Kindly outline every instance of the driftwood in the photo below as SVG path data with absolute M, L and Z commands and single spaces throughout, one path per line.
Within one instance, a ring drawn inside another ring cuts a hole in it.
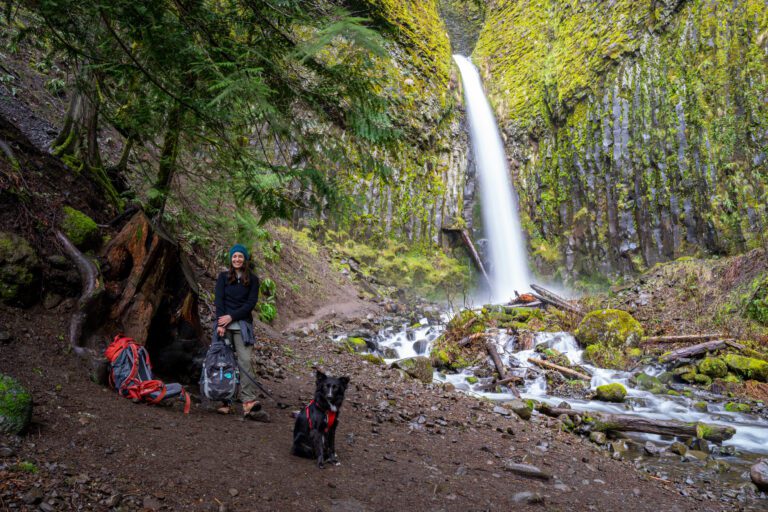
M 597 431 L 612 432 L 638 432 L 681 437 L 696 437 L 715 442 L 721 442 L 731 438 L 736 433 L 734 428 L 725 426 L 692 422 L 688 423 L 675 420 L 662 420 L 630 415 L 615 415 L 600 413 L 592 413 L 588 411 L 578 411 L 571 409 L 551 407 L 547 404 L 541 404 L 536 409 L 547 416 L 558 417 L 563 414 L 573 417 L 578 415 L 583 418 L 589 417 L 593 424 L 592 429 Z
M 698 344 L 673 351 L 659 358 L 659 361 L 665 363 L 706 353 L 722 349 L 726 347 L 731 347 L 740 350 L 744 350 L 743 346 L 730 339 L 724 340 L 716 340 Z
M 724 335 L 719 333 L 713 333 L 711 334 L 681 335 L 656 336 L 652 337 L 646 337 L 641 340 L 641 343 L 645 344 L 658 343 L 682 343 L 703 342 L 718 339 L 722 339 Z
M 673 420 L 661 420 L 629 415 L 617 415 L 599 414 L 594 416 L 593 430 L 612 432 L 638 432 L 681 437 L 691 437 L 700 438 L 715 442 L 720 442 L 732 438 L 736 430 L 732 427 L 697 422 L 684 422 Z
M 542 302 L 549 304 L 557 308 L 568 311 L 580 316 L 584 316 L 584 312 L 578 307 L 571 304 L 566 300 L 558 295 L 536 284 L 531 284 L 531 288 L 537 293 L 531 294 Z
M 82 293 L 78 301 L 77 308 L 70 321 L 68 332 L 69 343 L 75 353 L 81 357 L 88 357 L 88 352 L 82 343 L 83 333 L 83 328 L 89 317 L 97 308 L 101 300 L 104 290 L 104 285 L 99 271 L 95 264 L 88 258 L 60 231 L 56 231 L 55 235 L 68 257 L 75 263 L 82 280 Z
M 470 344 L 474 341 L 480 339 L 484 339 L 491 334 L 485 332 L 477 333 L 464 337 L 456 344 L 460 347 L 466 346 Z
M 543 360 L 535 358 L 528 358 L 528 362 L 529 362 L 538 366 L 546 369 L 555 370 L 567 376 L 583 380 L 590 381 L 591 377 L 587 375 L 572 369 L 565 367 Z
M 461 229 L 444 227 L 441 231 L 448 233 L 454 233 L 458 234 L 466 248 L 472 261 L 485 278 L 487 283 L 492 287 L 492 284 L 480 257 L 466 229 Z
M 503 382 L 507 381 L 507 374 L 502 361 L 494 344 L 493 341 L 489 340 L 490 341 L 486 341 L 486 349 L 492 360 L 496 368 L 499 375 L 499 381 Z M 520 396 L 519 392 L 514 385 L 513 386 L 509 386 L 509 388 L 517 398 Z

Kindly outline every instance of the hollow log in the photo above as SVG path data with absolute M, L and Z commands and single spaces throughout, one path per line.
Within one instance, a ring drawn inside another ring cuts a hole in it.
M 735 348 L 738 350 L 744 350 L 743 346 L 730 339 L 725 340 L 715 340 L 687 347 L 673 351 L 659 358 L 660 362 L 666 363 L 680 359 L 699 355 L 729 347 Z
M 569 368 L 565 367 L 543 360 L 535 358 L 528 358 L 528 362 L 529 362 L 538 366 L 546 369 L 555 370 L 561 373 L 566 376 L 575 378 L 587 381 L 591 381 L 591 376 L 585 374 Z
M 75 264 L 81 277 L 82 285 L 82 292 L 77 304 L 77 310 L 73 313 L 68 330 L 69 343 L 75 353 L 82 358 L 89 355 L 87 350 L 83 345 L 83 329 L 92 313 L 97 309 L 103 296 L 104 288 L 100 273 L 95 264 L 80 251 L 62 232 L 57 230 L 55 236 L 62 246 L 64 252 Z
M 154 367 L 163 374 L 181 381 L 192 381 L 199 370 L 194 359 L 204 347 L 198 309 L 199 298 L 197 282 L 184 254 L 168 234 L 151 222 L 143 212 L 139 211 L 128 221 L 105 249 L 104 277 L 112 300 L 109 305 L 107 328 L 111 328 L 146 344 Z
M 689 437 L 700 438 L 715 442 L 720 442 L 730 439 L 735 433 L 735 429 L 731 427 L 697 422 L 688 423 L 674 420 L 662 420 L 629 415 L 597 414 L 591 417 L 594 419 L 593 429 L 598 431 L 611 432 L 636 432 L 683 437 Z
M 718 339 L 722 339 L 725 335 L 718 333 L 713 333 L 711 334 L 679 335 L 656 336 L 652 337 L 646 337 L 641 340 L 641 343 L 645 344 L 658 343 L 682 343 L 703 342 Z

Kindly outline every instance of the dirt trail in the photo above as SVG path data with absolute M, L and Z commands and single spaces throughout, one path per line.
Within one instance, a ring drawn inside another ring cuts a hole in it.
M 263 404 L 274 420 L 269 424 L 245 422 L 234 416 L 220 416 L 197 405 L 186 418 L 178 407 L 139 406 L 88 380 L 84 366 L 57 339 L 66 324 L 66 303 L 59 312 L 0 310 L 0 323 L 16 335 L 16 341 L 0 346 L 0 371 L 14 375 L 33 391 L 36 405 L 31 432 L 19 442 L 7 439 L 0 464 L 0 510 L 15 504 L 23 510 L 36 510 L 38 497 L 53 510 L 85 509 L 150 510 L 506 510 L 513 509 L 576 510 L 620 510 L 630 503 L 632 510 L 719 510 L 718 504 L 682 497 L 668 485 L 636 472 L 630 464 L 613 460 L 575 436 L 493 413 L 493 406 L 460 394 L 401 379 L 398 373 L 370 364 L 353 355 L 337 351 L 326 337 L 288 335 L 264 343 L 257 357 L 284 378 L 261 378 L 280 400 L 292 405 L 288 410 L 277 409 L 268 399 Z M 293 420 L 289 413 L 305 404 L 313 393 L 313 365 L 320 363 L 328 373 L 350 375 L 352 382 L 341 414 L 337 445 L 342 465 L 319 471 L 311 461 L 289 456 Z M 504 470 L 505 461 L 532 463 L 555 476 L 549 481 L 526 478 Z M 8 467 L 21 460 L 33 462 L 39 470 L 34 474 L 10 471 Z

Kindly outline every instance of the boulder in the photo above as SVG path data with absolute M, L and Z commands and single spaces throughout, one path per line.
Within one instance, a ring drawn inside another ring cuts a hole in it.
M 16 435 L 23 433 L 31 420 L 32 412 L 32 397 L 16 380 L 8 376 L 0 374 L 0 433 Z
M 612 383 L 596 387 L 596 397 L 597 400 L 609 402 L 623 402 L 626 395 L 627 394 L 626 389 L 621 383 Z
M 596 344 L 587 346 L 583 353 L 584 359 L 599 367 L 623 370 L 627 369 L 628 361 L 621 349 Z
M 532 405 L 521 399 L 514 399 L 503 404 L 506 408 L 511 410 L 519 417 L 524 420 L 530 420 L 532 413 Z
M 7 232 L 0 232 L 0 299 L 4 304 L 27 307 L 35 303 L 39 295 L 41 271 L 40 262 L 33 247 L 23 238 L 13 233 Z
M 757 486 L 760 491 L 768 492 L 768 459 L 760 459 L 757 463 L 752 466 L 750 470 L 750 476 L 753 483 Z
M 700 362 L 698 366 L 698 372 L 711 378 L 725 378 L 728 372 L 728 367 L 724 361 L 719 358 L 707 357 Z
M 622 348 L 637 343 L 643 335 L 643 327 L 630 314 L 624 311 L 612 309 L 605 309 L 591 312 L 584 317 L 575 333 L 577 340 L 584 345 L 589 346 L 594 344 L 614 348 Z
M 738 375 L 748 379 L 752 379 L 764 382 L 768 382 L 768 362 L 759 359 L 732 354 L 726 354 L 723 359 L 728 368 Z
M 638 387 L 644 390 L 649 391 L 655 394 L 663 393 L 665 387 L 663 383 L 656 377 L 647 374 L 642 372 L 633 376 L 631 380 Z
M 64 216 L 61 226 L 63 232 L 75 246 L 82 250 L 95 249 L 100 245 L 101 239 L 98 227 L 94 220 L 87 215 L 66 205 L 63 209 Z
M 400 369 L 406 372 L 410 376 L 427 384 L 431 383 L 433 380 L 433 369 L 429 359 L 425 357 L 414 357 L 396 361 L 391 364 L 392 368 Z

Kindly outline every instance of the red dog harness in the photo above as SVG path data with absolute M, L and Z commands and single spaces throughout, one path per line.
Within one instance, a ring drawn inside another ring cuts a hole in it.
M 328 432 L 335 422 L 337 412 L 328 410 L 324 411 L 326 416 L 326 422 L 327 424 L 324 432 Z M 316 404 L 313 399 L 305 409 L 306 416 L 308 421 L 310 430 L 313 428 L 309 410 L 311 405 Z M 322 410 L 318 405 L 318 409 Z

